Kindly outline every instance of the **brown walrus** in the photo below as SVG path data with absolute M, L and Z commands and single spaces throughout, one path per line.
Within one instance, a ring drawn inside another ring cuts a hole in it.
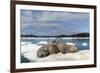
M 37 52 L 37 56 L 41 58 L 44 57 L 49 56 L 47 55 L 51 55 L 50 54 L 48 50 L 48 45 L 43 45 L 42 48 L 41 46 Z
M 56 46 L 56 41 L 51 41 L 53 42 L 49 42 L 48 45 L 48 50 L 50 54 L 55 54 L 59 52 L 60 52 L 57 45 Z
M 42 48 L 41 46 L 37 52 L 37 56 L 41 58 L 44 57 L 45 57 L 51 54 L 56 54 L 60 52 L 64 54 L 66 53 L 70 53 L 77 52 L 79 50 L 75 45 L 71 45 L 65 44 L 63 39 L 57 39 L 59 40 L 55 40 L 51 42 L 50 41 L 47 45 L 43 45 Z
M 63 40 L 64 39 L 58 39 L 60 40 L 56 40 L 56 44 L 58 48 L 61 53 L 66 53 L 66 49 L 67 51 L 66 46 L 66 45 Z
M 57 42 L 57 45 L 60 51 L 60 52 L 64 54 L 65 53 L 70 53 L 77 52 L 79 49 L 75 46 L 77 45 L 65 44 L 63 39 L 59 39 Z
M 50 43 L 52 42 L 48 43 L 47 45 L 43 45 L 42 48 L 41 46 L 37 52 L 37 56 L 40 57 L 45 57 L 51 54 L 58 54 L 56 53 L 60 52 L 56 44 L 54 42 Z
M 79 51 L 79 49 L 74 45 L 66 45 L 66 53 L 73 53 Z

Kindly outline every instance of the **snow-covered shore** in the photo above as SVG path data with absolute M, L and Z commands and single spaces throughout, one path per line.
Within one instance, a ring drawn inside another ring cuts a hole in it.
M 38 58 L 36 52 L 37 54 L 37 50 L 42 46 L 40 45 L 38 45 L 30 43 L 23 43 L 21 49 L 21 55 L 22 55 L 29 60 L 33 62 L 39 62 L 52 61 L 62 61 L 67 60 L 65 61 L 72 60 L 88 60 L 89 58 L 89 53 L 90 55 L 89 50 L 81 50 L 77 52 L 73 53 L 71 53 L 61 54 L 63 53 L 53 54 L 43 58 Z

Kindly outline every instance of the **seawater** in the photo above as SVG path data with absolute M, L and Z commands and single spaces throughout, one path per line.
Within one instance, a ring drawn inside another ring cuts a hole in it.
M 89 43 L 90 45 L 89 40 L 88 36 L 87 38 L 85 37 L 86 38 L 82 37 L 81 38 L 77 38 L 69 37 L 71 38 L 68 37 L 64 38 L 66 37 L 62 38 L 63 39 L 65 43 L 73 43 L 81 50 L 89 49 Z M 24 37 L 26 38 L 21 38 L 21 43 L 24 42 L 25 43 L 29 43 L 36 44 L 42 41 L 46 42 L 51 41 L 55 40 L 53 39 L 58 39 L 56 38 L 42 38 L 38 37 L 40 38 L 34 37 L 29 38 L 28 36 L 28 38 Z

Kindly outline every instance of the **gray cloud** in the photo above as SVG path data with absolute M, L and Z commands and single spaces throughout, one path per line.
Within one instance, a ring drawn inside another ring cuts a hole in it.
M 44 11 L 28 10 L 21 10 L 21 19 L 22 33 L 34 34 L 41 35 L 52 35 L 65 34 L 69 34 L 78 33 L 83 31 L 83 33 L 85 29 L 87 31 L 89 30 L 88 26 L 89 28 L 89 13 L 84 13 L 74 12 L 76 13 L 72 12 L 61 12 L 57 11 L 59 12 L 55 11 Z

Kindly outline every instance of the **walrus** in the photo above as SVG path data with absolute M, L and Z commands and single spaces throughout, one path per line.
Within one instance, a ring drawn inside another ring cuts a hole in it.
M 79 49 L 75 46 L 77 45 L 73 45 L 65 44 L 63 39 L 57 39 L 59 40 L 55 40 L 53 41 L 48 43 L 48 44 L 42 46 L 42 48 L 41 46 L 37 52 L 37 56 L 41 58 L 44 57 L 45 57 L 51 54 L 56 54 L 60 52 L 64 54 L 67 53 L 73 53 L 78 51 Z
M 38 49 L 37 52 L 37 56 L 41 58 L 44 57 L 49 56 L 47 55 L 51 55 L 50 54 L 48 50 L 48 46 L 46 45 L 44 45 Z
M 73 53 L 79 51 L 79 49 L 75 46 L 77 45 L 68 45 L 67 43 L 66 48 L 65 52 L 66 51 L 65 53 Z
M 66 49 L 67 51 L 66 46 L 66 45 L 63 40 L 64 39 L 60 39 L 56 41 L 56 44 L 60 52 L 64 54 L 65 52 L 66 54 Z
M 51 54 L 56 54 L 60 52 L 55 42 L 53 41 L 51 42 L 46 45 L 43 45 L 42 48 L 41 46 L 37 52 L 37 56 L 41 58 L 44 57 L 45 57 Z
M 48 45 L 48 50 L 50 54 L 56 54 L 60 52 L 57 45 L 56 46 L 56 41 L 51 41 L 53 42 L 49 42 Z
M 67 53 L 73 53 L 78 51 L 79 49 L 75 46 L 77 45 L 65 44 L 63 39 L 58 39 L 57 42 L 57 46 L 60 52 L 64 54 Z

